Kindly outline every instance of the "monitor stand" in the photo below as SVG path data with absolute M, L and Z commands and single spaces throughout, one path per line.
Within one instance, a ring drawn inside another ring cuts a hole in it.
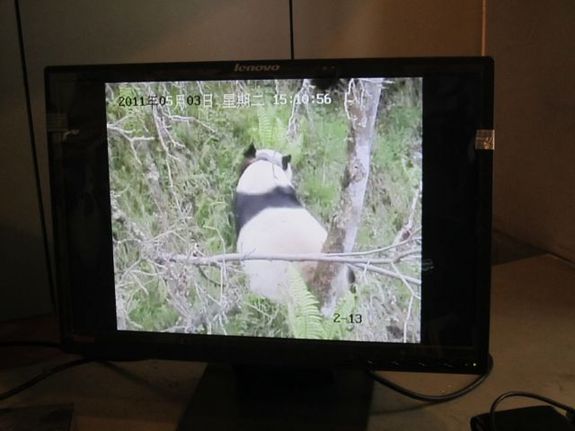
M 181 418 L 177 430 L 182 431 L 202 430 L 218 431 L 222 430 L 231 431 L 282 431 L 287 430 L 308 431 L 357 431 L 366 430 L 372 390 L 372 381 L 366 373 L 356 369 L 305 369 L 234 366 L 227 364 L 209 364 Z

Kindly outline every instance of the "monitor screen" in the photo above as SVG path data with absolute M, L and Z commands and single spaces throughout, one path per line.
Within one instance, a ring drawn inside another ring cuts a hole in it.
M 125 330 L 264 337 L 409 342 L 420 342 L 421 261 L 422 109 L 421 77 L 388 79 L 380 78 L 337 79 L 324 89 L 311 79 L 283 79 L 106 83 L 107 138 L 112 224 L 117 329 Z M 360 212 L 354 220 L 342 220 L 349 225 L 350 246 L 324 251 L 328 234 L 336 235 L 333 217 L 346 218 L 351 209 Z M 313 278 L 320 264 L 312 259 L 325 253 L 325 258 L 337 257 L 337 278 L 322 293 Z M 355 184 L 357 192 L 342 182 L 359 145 L 366 145 L 364 184 Z M 360 201 L 344 200 L 345 194 Z
M 55 67 L 46 69 L 47 106 L 58 283 L 64 336 L 73 348 L 100 348 L 112 352 L 129 347 L 155 356 L 209 360 L 354 362 L 360 358 L 389 368 L 481 371 L 486 363 L 488 331 L 490 194 L 491 152 L 475 148 L 477 130 L 492 129 L 492 64 L 487 58 L 292 61 Z

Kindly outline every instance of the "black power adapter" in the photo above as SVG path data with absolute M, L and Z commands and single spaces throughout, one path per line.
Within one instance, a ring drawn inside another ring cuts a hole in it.
M 494 412 L 494 417 L 496 430 L 492 429 L 490 413 L 481 414 L 472 418 L 470 422 L 471 430 L 474 431 L 575 431 L 575 425 L 551 406 L 535 406 Z

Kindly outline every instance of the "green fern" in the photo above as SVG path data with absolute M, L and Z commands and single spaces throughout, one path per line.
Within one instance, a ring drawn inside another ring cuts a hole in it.
M 287 304 L 287 319 L 289 328 L 292 336 L 296 338 L 317 339 L 324 339 L 326 334 L 322 324 L 323 318 L 318 307 L 318 302 L 314 296 L 310 293 L 303 278 L 295 266 L 292 263 L 289 267 L 288 272 L 290 299 Z
M 333 318 L 329 318 L 324 325 L 327 339 L 340 340 L 349 338 L 349 325 L 343 322 L 346 319 L 341 319 L 336 323 Z M 341 316 L 349 316 L 354 312 L 356 304 L 355 295 L 350 291 L 348 291 L 338 300 L 334 314 Z
M 260 109 L 257 111 L 258 121 L 259 146 L 262 148 L 268 148 L 280 150 L 282 142 L 281 136 L 281 132 L 285 127 L 276 118 L 274 110 L 264 109 Z

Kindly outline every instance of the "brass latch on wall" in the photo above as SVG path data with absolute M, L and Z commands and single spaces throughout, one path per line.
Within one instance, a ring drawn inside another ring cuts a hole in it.
M 495 129 L 478 129 L 476 133 L 475 142 L 475 150 L 494 150 L 495 146 Z

